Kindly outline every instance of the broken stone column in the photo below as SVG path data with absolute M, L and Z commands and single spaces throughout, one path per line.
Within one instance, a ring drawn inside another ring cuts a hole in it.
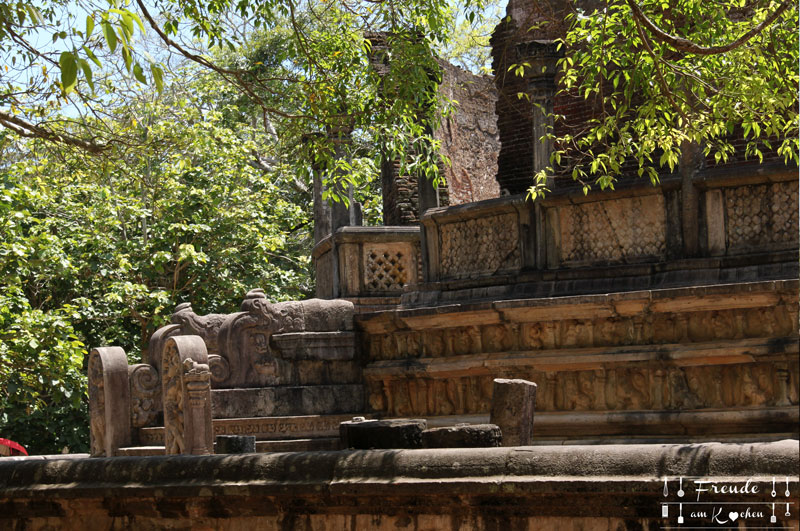
M 502 433 L 503 446 L 524 446 L 532 444 L 533 428 L 537 384 L 523 379 L 498 379 L 493 380 L 493 394 L 491 404 L 490 423 L 498 425 Z
M 163 376 L 162 380 L 163 390 L 165 441 L 165 451 L 166 455 L 179 454 L 207 455 L 213 453 L 213 441 L 211 409 L 211 375 L 205 343 L 200 336 L 175 336 L 167 339 L 164 349 L 162 362 Z
M 405 449 L 422 448 L 422 434 L 428 423 L 423 419 L 366 420 L 361 417 L 357 417 L 350 421 L 340 423 L 340 440 L 343 448 L 366 449 Z
M 91 453 L 93 457 L 105 456 L 109 457 L 114 456 L 120 447 L 130 446 L 131 440 L 131 408 L 127 356 L 121 347 L 101 347 L 93 349 L 90 353 L 88 368 L 90 419 Z

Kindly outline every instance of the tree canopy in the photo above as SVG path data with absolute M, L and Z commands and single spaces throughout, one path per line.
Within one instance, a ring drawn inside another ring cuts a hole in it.
M 792 164 L 798 161 L 798 10 L 796 2 L 763 0 L 679 0 L 667 2 L 659 0 L 606 0 L 586 8 L 577 3 L 567 16 L 568 29 L 562 41 L 564 56 L 561 62 L 560 90 L 591 101 L 597 114 L 579 129 L 553 137 L 557 148 L 552 155 L 553 168 L 539 175 L 539 189 L 555 168 L 565 169 L 588 186 L 594 182 L 604 188 L 630 167 L 656 181 L 661 168 L 674 170 L 686 146 L 696 144 L 710 160 L 723 163 L 734 157 L 762 160 L 767 151 Z

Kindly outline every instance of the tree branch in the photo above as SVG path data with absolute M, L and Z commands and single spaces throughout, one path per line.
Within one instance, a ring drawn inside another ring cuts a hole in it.
M 92 154 L 97 154 L 109 148 L 109 146 L 88 141 L 63 133 L 57 133 L 32 123 L 26 121 L 18 117 L 0 110 L 0 125 L 9 129 L 22 136 L 32 138 L 40 138 L 46 140 L 65 144 L 78 147 Z
M 654 24 L 642 11 L 635 0 L 626 0 L 637 22 L 641 22 L 657 39 L 671 46 L 678 51 L 700 55 L 711 55 L 725 53 L 742 45 L 767 27 L 792 5 L 790 1 L 786 0 L 770 15 L 766 19 L 736 40 L 725 45 L 708 47 L 699 45 L 686 39 L 674 36 L 664 31 Z

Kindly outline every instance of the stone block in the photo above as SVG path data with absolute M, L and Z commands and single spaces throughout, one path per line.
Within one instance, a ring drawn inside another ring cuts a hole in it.
M 497 425 L 489 424 L 479 424 L 475 425 L 465 424 L 460 424 L 450 427 L 433 428 L 422 432 L 422 448 L 468 448 L 497 447 L 502 446 L 502 434 L 500 429 Z
M 353 421 L 347 421 L 340 424 L 340 437 L 342 448 L 367 449 L 407 449 L 422 448 L 422 434 L 428 425 L 424 419 L 365 420 L 356 417 Z
M 256 453 L 256 436 L 228 435 L 217 435 L 215 441 L 215 454 L 233 454 Z
M 490 423 L 498 425 L 503 435 L 503 446 L 524 446 L 532 444 L 533 427 L 537 384 L 523 379 L 499 379 L 493 379 L 493 391 L 490 414 Z

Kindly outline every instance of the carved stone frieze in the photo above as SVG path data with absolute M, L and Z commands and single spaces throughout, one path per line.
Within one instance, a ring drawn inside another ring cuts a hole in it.
M 682 313 L 646 313 L 629 316 L 616 316 L 593 319 L 565 319 L 527 323 L 505 323 L 373 334 L 368 337 L 368 350 L 371 361 L 426 357 L 442 357 L 496 352 L 601 347 L 646 344 L 700 343 L 717 340 L 765 337 L 788 337 L 796 334 L 797 303 L 781 303 L 771 307 L 705 311 Z
M 560 230 L 560 258 L 562 263 L 589 262 L 597 261 L 608 262 L 616 262 L 638 257 L 663 257 L 666 249 L 666 231 L 664 197 L 661 193 L 652 195 L 600 201 L 557 207 Z
M 783 364 L 780 369 L 770 362 L 739 364 L 695 366 L 622 366 L 590 370 L 547 372 L 532 370 L 505 371 L 497 376 L 521 378 L 535 382 L 539 386 L 536 411 L 635 411 L 658 410 L 679 411 L 700 409 L 747 408 L 798 405 L 798 398 L 790 383 L 798 381 L 798 364 Z M 368 402 L 375 412 L 397 416 L 429 416 L 485 413 L 491 397 L 491 376 L 478 376 L 443 378 L 386 378 L 382 380 L 368 380 Z
M 499 271 L 519 268 L 521 264 L 518 223 L 516 213 L 504 213 L 490 216 L 468 219 L 442 225 L 439 230 L 439 236 L 441 240 L 441 271 L 443 278 L 465 278 L 487 276 Z
M 727 223 L 726 234 L 729 248 L 735 249 L 744 247 L 761 248 L 770 244 L 785 244 L 796 247 L 798 231 L 798 181 L 796 180 L 768 184 L 752 185 L 724 189 Z

